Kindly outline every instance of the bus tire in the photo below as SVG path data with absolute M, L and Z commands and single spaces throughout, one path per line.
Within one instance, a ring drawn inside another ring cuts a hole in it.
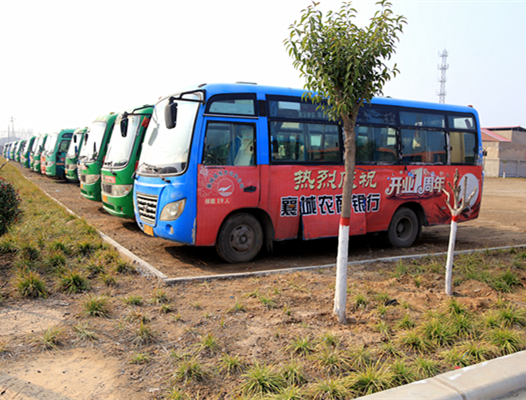
M 397 210 L 394 215 L 389 226 L 387 234 L 388 240 L 393 247 L 408 247 L 412 245 L 417 238 L 420 228 L 418 217 L 411 209 L 403 207 Z
M 237 263 L 248 262 L 255 258 L 261 249 L 263 242 L 263 231 L 260 223 L 253 215 L 245 213 L 239 213 L 228 218 L 221 226 L 216 243 L 216 250 L 220 257 L 230 263 Z

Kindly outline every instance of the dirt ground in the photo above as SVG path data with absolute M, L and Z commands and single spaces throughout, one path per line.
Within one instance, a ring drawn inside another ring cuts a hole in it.
M 234 280 L 226 280 L 161 287 L 155 279 L 131 275 L 119 276 L 115 287 L 108 288 L 101 282 L 94 282 L 90 292 L 108 296 L 111 311 L 108 318 L 86 317 L 81 309 L 85 294 L 67 295 L 56 291 L 48 299 L 22 300 L 10 296 L 0 304 L 0 399 L 76 400 L 115 399 L 164 399 L 182 354 L 197 348 L 206 335 L 213 335 L 218 341 L 217 353 L 236 354 L 251 364 L 258 360 L 278 364 L 288 357 L 282 348 L 294 338 L 306 335 L 316 337 L 328 331 L 340 337 L 348 347 L 381 342 L 381 335 L 371 330 L 370 324 L 379 320 L 372 308 L 348 309 L 349 324 L 337 325 L 331 315 L 334 278 L 333 268 L 314 271 Z M 335 262 L 336 240 L 330 240 L 278 244 L 273 254 L 262 253 L 253 263 L 230 265 L 221 261 L 213 249 L 179 246 L 165 240 L 144 236 L 132 221 L 125 221 L 105 214 L 100 204 L 83 199 L 77 185 L 50 179 L 22 168 L 22 173 L 43 190 L 94 226 L 170 277 L 178 277 L 331 264 Z M 460 250 L 526 244 L 526 179 L 486 179 L 481 214 L 477 220 L 459 225 L 456 248 Z M 408 301 L 415 316 L 441 304 L 447 298 L 442 292 L 444 274 L 427 274 L 417 286 L 409 277 L 398 279 L 391 277 L 392 264 L 375 263 L 353 266 L 349 271 L 348 285 L 351 293 L 388 293 L 389 298 Z M 400 255 L 433 253 L 447 250 L 449 227 L 424 228 L 422 239 L 411 249 L 382 248 L 375 236 L 359 237 L 351 241 L 349 261 Z M 218 354 L 199 352 L 199 360 L 210 373 L 205 384 L 175 384 L 196 399 L 229 399 L 240 378 L 216 371 Z M 470 310 L 489 308 L 499 295 L 485 283 L 469 281 L 455 288 Z M 39 343 L 45 330 L 53 326 L 61 327 L 61 345 L 45 351 Z M 152 328 L 151 340 L 137 342 L 139 319 Z M 80 340 L 73 329 L 80 325 L 93 330 L 98 340 Z M 160 312 L 159 290 L 165 292 L 170 309 L 167 313 Z M 143 300 L 140 306 L 128 306 L 123 299 L 131 295 L 140 296 Z M 387 319 L 394 320 L 403 314 L 399 306 L 388 310 Z M 147 354 L 149 362 L 135 364 L 131 360 L 134 354 Z M 262 304 L 261 297 L 269 297 L 275 303 L 270 307 Z M 237 302 L 244 304 L 244 311 L 231 311 Z M 307 370 L 307 374 L 317 377 L 317 370 Z M 10 261 L 0 258 L 0 266 Z

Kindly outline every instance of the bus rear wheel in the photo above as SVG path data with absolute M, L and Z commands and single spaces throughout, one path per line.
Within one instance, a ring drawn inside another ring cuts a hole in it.
M 245 213 L 241 213 L 229 217 L 222 225 L 219 232 L 216 244 L 216 250 L 220 257 L 230 263 L 237 263 L 248 262 L 257 256 L 262 246 L 263 240 L 263 233 L 261 225 L 257 219 L 250 214 Z
M 389 226 L 387 234 L 390 244 L 394 247 L 408 247 L 412 245 L 418 236 L 420 229 L 419 220 L 415 213 L 409 208 L 402 207 L 395 212 Z

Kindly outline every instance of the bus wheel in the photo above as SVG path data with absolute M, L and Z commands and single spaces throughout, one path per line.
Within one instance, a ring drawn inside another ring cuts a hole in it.
M 262 246 L 263 240 L 263 232 L 260 223 L 255 217 L 250 214 L 244 213 L 240 213 L 229 218 L 225 221 L 220 229 L 216 245 L 216 250 L 220 257 L 228 262 L 233 263 L 249 262 L 258 254 Z
M 412 245 L 418 236 L 420 229 L 418 218 L 414 212 L 410 209 L 404 207 L 397 210 L 394 215 L 389 226 L 387 235 L 389 241 L 393 247 L 408 247 Z

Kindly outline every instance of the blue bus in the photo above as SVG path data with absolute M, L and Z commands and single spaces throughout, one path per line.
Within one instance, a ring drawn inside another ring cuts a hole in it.
M 338 236 L 344 177 L 344 134 L 340 123 L 328 119 L 318 106 L 303 98 L 304 90 L 248 84 L 204 84 L 164 97 L 155 105 L 143 144 L 134 183 L 134 212 L 138 224 L 145 234 L 195 246 L 215 246 L 218 255 L 229 263 L 247 262 L 255 258 L 263 246 L 271 251 L 273 242 L 299 238 L 306 240 Z M 361 107 L 356 126 L 356 163 L 349 235 L 361 235 L 371 232 L 385 232 L 391 244 L 398 247 L 408 247 L 420 236 L 422 227 L 450 223 L 451 216 L 444 203 L 446 183 L 452 181 L 456 169 L 467 179 L 469 194 L 475 186 L 480 190 L 458 219 L 465 222 L 479 215 L 483 179 L 482 172 L 482 146 L 478 113 L 471 107 L 455 106 L 375 97 L 370 103 Z

